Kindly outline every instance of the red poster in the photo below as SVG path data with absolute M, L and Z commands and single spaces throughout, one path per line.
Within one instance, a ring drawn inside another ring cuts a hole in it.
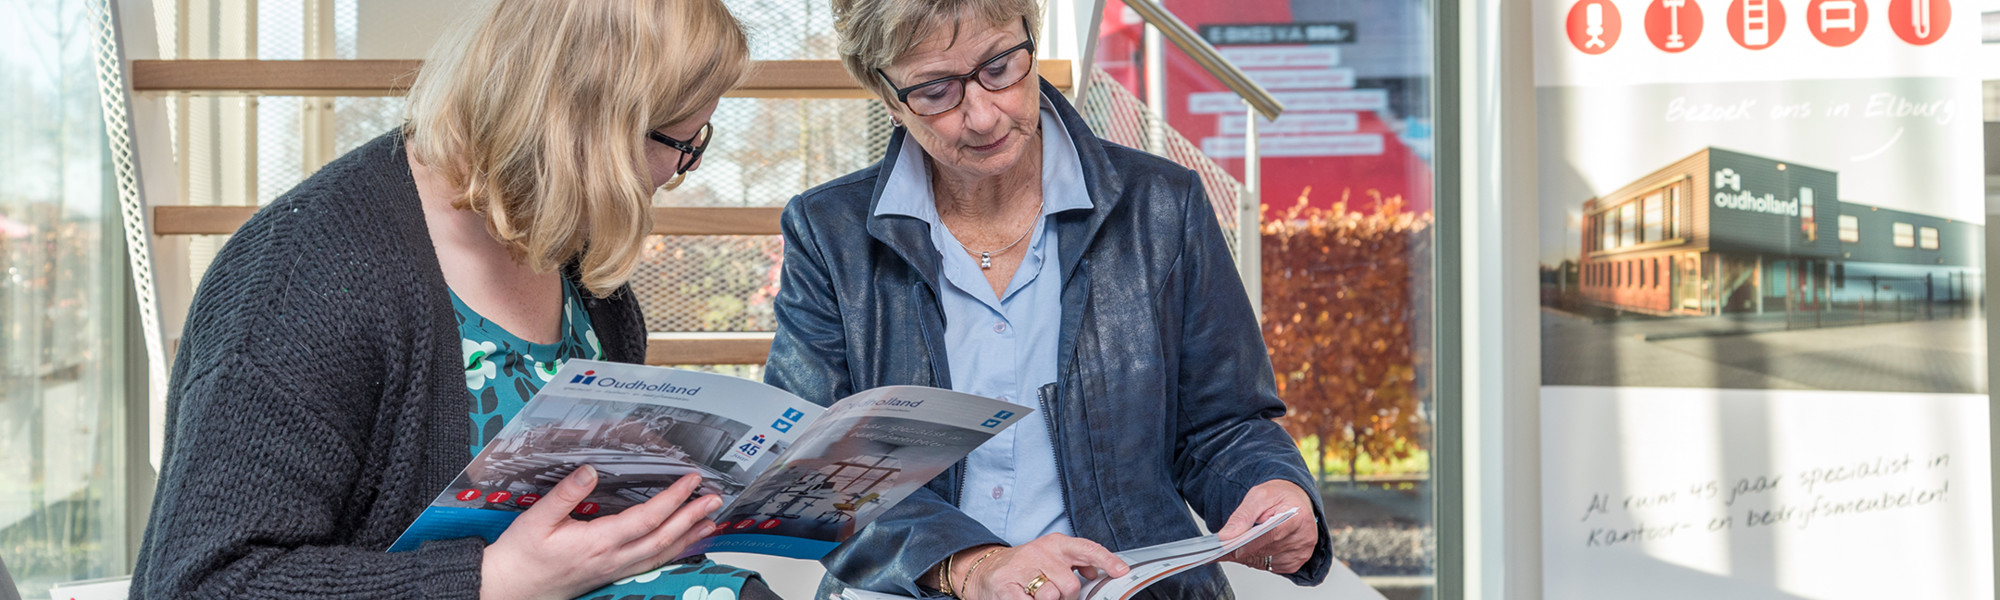
M 1183 0 L 1166 3 L 1170 10 L 1193 29 L 1222 25 L 1279 30 L 1350 28 L 1350 42 L 1283 43 L 1284 34 L 1271 41 L 1214 44 L 1224 55 L 1283 102 L 1287 111 L 1275 122 L 1259 121 L 1262 203 L 1271 211 L 1289 210 L 1303 198 L 1308 206 L 1326 208 L 1344 200 L 1349 209 L 1371 214 L 1383 203 L 1400 200 L 1403 211 L 1428 212 L 1431 206 L 1430 119 L 1428 108 L 1429 63 L 1396 53 L 1394 61 L 1369 59 L 1375 53 L 1361 48 L 1373 40 L 1376 48 L 1422 48 L 1409 34 L 1371 25 L 1423 18 L 1406 3 L 1363 4 L 1337 10 L 1327 5 L 1276 0 L 1248 0 L 1224 3 Z M 1171 127 L 1231 174 L 1242 178 L 1247 104 L 1169 43 L 1166 68 L 1167 116 Z M 1097 65 L 1143 99 L 1141 39 L 1144 24 L 1115 3 L 1107 8 L 1102 25 Z

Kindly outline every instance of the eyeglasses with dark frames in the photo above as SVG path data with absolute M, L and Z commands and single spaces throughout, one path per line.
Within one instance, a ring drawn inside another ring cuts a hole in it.
M 672 138 L 655 130 L 648 130 L 647 137 L 652 140 L 682 153 L 675 172 L 676 178 L 682 176 L 699 160 L 712 138 L 713 128 L 711 123 L 705 123 L 691 139 L 685 141 Z
M 1028 27 L 1027 19 L 1023 16 L 1022 23 L 1028 39 L 1023 43 L 1003 51 L 984 61 L 969 73 L 948 76 L 900 89 L 880 68 L 875 71 L 895 92 L 897 99 L 918 116 L 934 116 L 952 110 L 961 104 L 965 96 L 965 82 L 969 80 L 977 81 L 982 88 L 995 92 L 1007 89 L 1023 80 L 1032 69 L 1035 44 L 1033 33 Z

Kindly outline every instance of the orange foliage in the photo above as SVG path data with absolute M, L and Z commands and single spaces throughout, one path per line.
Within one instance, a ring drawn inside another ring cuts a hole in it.
M 1297 439 L 1317 435 L 1322 454 L 1317 460 L 1323 477 L 1329 454 L 1346 462 L 1351 478 L 1361 454 L 1379 462 L 1400 459 L 1429 446 L 1428 392 L 1431 214 L 1406 214 L 1401 196 L 1384 199 L 1372 215 L 1348 210 L 1346 193 L 1331 209 L 1309 208 L 1304 193 L 1297 204 L 1276 219 L 1267 210 L 1262 223 L 1263 331 L 1276 371 L 1278 390 L 1290 409 L 1282 424 Z

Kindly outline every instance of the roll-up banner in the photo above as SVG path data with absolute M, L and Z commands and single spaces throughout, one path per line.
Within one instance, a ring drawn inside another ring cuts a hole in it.
M 1983 153 L 1977 56 L 1981 32 L 1979 6 L 1946 0 L 1539 0 L 1534 5 L 1538 134 L 1542 381 L 1542 515 L 1544 587 L 1549 600 L 1687 598 L 1797 599 L 1994 598 L 1985 324 Z

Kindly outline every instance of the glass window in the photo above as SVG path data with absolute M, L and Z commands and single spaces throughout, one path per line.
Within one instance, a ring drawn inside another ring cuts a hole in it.
M 1652 258 L 1652 286 L 1657 289 L 1661 284 L 1661 264 L 1659 258 Z
M 1664 193 L 1665 197 L 1663 209 L 1663 216 L 1665 220 L 1665 226 L 1664 239 L 1676 238 L 1680 236 L 1677 216 L 1680 196 L 1679 184 L 1667 187 Z
M 1929 250 L 1935 250 L 1939 248 L 1939 230 L 1931 227 L 1923 227 L 1919 229 L 1919 248 Z
M 51 584 L 125 574 L 127 561 L 124 364 L 122 319 L 126 300 L 122 232 L 102 114 L 93 46 L 101 3 L 74 0 L 6 3 L 0 10 L 0 29 L 9 48 L 0 61 L 0 156 L 0 320 L 0 554 L 22 598 L 48 598 Z
M 1640 243 L 1655 242 L 1665 239 L 1665 201 L 1664 194 L 1655 194 L 1644 198 L 1643 203 L 1643 230 Z
M 1597 228 L 1600 233 L 1600 250 L 1610 250 L 1618 247 L 1618 236 L 1616 219 L 1612 218 L 1613 212 L 1605 212 L 1596 216 Z
M 1839 228 L 1839 241 L 1850 243 L 1855 243 L 1859 242 L 1859 228 L 1858 217 L 1850 215 L 1841 215 L 1838 220 Z
M 1895 247 L 1902 248 L 1910 248 L 1915 246 L 1914 236 L 1914 228 L 1911 224 L 1898 222 L 1893 224 L 1893 243 Z
M 1639 242 L 1637 238 L 1639 233 L 1638 220 L 1638 203 L 1632 202 L 1620 207 L 1618 211 L 1620 227 L 1620 247 L 1634 245 Z

